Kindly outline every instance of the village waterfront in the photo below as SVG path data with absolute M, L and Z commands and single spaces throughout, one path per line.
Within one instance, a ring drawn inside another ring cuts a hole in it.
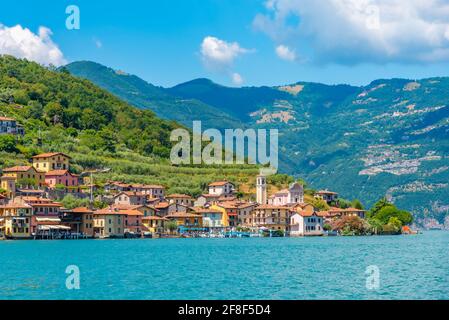
M 264 299 L 449 299 L 449 272 L 447 268 L 447 256 L 449 233 L 441 231 L 429 231 L 418 235 L 367 237 L 250 238 L 228 239 L 142 239 L 120 240 L 50 241 L 0 241 L 0 247 L 0 299 Z M 68 266 L 79 267 L 79 290 L 67 288 L 66 282 L 69 275 L 65 272 Z M 370 271 L 378 267 L 379 275 L 378 287 L 372 285 Z

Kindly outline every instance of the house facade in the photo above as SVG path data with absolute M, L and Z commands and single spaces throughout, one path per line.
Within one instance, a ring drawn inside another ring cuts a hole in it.
M 316 192 L 314 196 L 317 199 L 321 199 L 329 203 L 338 201 L 338 193 L 326 190 L 321 190 L 317 192 Z
M 45 172 L 46 173 L 50 171 L 59 170 L 69 170 L 69 164 L 71 157 L 63 153 L 46 153 L 38 155 L 32 157 L 33 166 L 36 170 Z
M 146 195 L 141 193 L 128 191 L 129 192 L 121 192 L 118 194 L 114 196 L 114 204 L 119 205 L 145 205 L 146 203 Z
M 227 181 L 218 181 L 216 182 L 210 183 L 208 187 L 210 196 L 211 195 L 222 196 L 231 196 L 234 194 L 235 188 L 234 184 L 231 183 Z
M 0 117 L 0 134 L 22 135 L 24 135 L 24 131 L 22 126 L 18 124 L 16 120 L 12 118 L 6 117 Z
M 207 208 L 194 208 L 194 213 L 202 216 L 203 226 L 205 228 L 207 228 L 211 230 L 211 231 L 216 230 L 220 230 L 224 229 L 227 225 L 226 226 L 226 221 L 223 217 L 223 212 L 220 210 L 218 210 L 210 208 L 206 209 Z
M 108 208 L 100 210 L 94 212 L 93 219 L 94 237 L 101 238 L 123 238 L 124 236 L 125 228 L 124 224 L 126 214 L 118 211 Z
M 312 213 L 304 211 L 305 212 L 297 212 L 292 215 L 290 219 L 290 236 L 322 236 L 324 233 L 323 226 L 324 218 L 317 213 L 312 211 Z
M 3 177 L 9 177 L 14 179 L 16 185 L 32 185 L 38 187 L 43 187 L 45 184 L 45 173 L 41 171 L 36 170 L 34 166 L 18 166 L 14 167 L 8 168 L 3 169 Z
M 54 189 L 59 185 L 65 188 L 66 192 L 79 192 L 79 176 L 71 173 L 67 170 L 55 170 L 45 173 L 45 182 L 48 187 Z
M 272 230 L 277 230 L 285 232 L 288 232 L 290 227 L 290 218 L 292 213 L 290 208 L 285 206 L 262 205 L 257 207 L 253 211 L 253 227 L 263 227 Z
M 32 207 L 28 205 L 24 204 L 9 204 L 0 206 L 0 215 L 1 225 L 3 230 L 1 230 L 4 236 L 11 239 L 27 239 L 31 237 L 31 233 L 32 229 L 31 225 L 32 215 Z
M 187 206 L 189 207 L 193 206 L 195 201 L 191 196 L 183 194 L 173 194 L 166 197 L 169 203 L 174 203 Z
M 275 193 L 274 195 L 270 197 L 268 203 L 275 206 L 284 206 L 289 204 L 304 203 L 304 189 L 302 184 L 298 183 L 292 183 L 288 188 Z

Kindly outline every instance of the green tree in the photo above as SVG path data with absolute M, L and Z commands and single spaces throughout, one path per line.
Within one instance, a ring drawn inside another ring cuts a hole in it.
M 353 208 L 359 209 L 360 210 L 364 210 L 364 207 L 362 203 L 359 199 L 354 199 L 351 204 Z
M 176 221 L 167 221 L 169 222 L 165 222 L 164 227 L 167 230 L 172 234 L 173 233 L 178 229 L 178 226 Z
M 6 134 L 8 135 L 0 135 L 0 151 L 6 151 L 4 152 L 14 153 L 18 151 L 17 147 L 16 146 L 16 140 L 14 136 L 12 135 Z
M 401 225 L 407 225 L 413 222 L 413 218 L 412 214 L 406 211 L 398 209 L 394 205 L 390 205 L 383 208 L 373 217 L 380 221 L 384 224 L 388 224 L 391 218 L 395 217 L 396 218 L 403 224 Z

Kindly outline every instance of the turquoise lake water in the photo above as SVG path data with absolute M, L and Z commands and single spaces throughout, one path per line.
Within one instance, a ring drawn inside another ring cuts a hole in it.
M 240 299 L 449 299 L 449 232 L 427 232 L 416 236 L 299 238 L 201 239 L 40 241 L 0 241 L 0 299 Z M 80 290 L 68 290 L 65 284 L 67 275 L 65 271 L 68 265 L 77 265 L 80 271 Z M 376 290 L 367 290 L 365 269 L 369 266 L 378 266 L 380 273 L 380 287 Z

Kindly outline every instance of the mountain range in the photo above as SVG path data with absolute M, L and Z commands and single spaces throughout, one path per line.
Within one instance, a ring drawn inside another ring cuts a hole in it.
M 160 117 L 176 121 L 190 127 L 193 120 L 201 120 L 204 127 L 223 129 L 230 128 L 279 128 L 280 171 L 303 178 L 314 188 L 328 188 L 340 193 L 343 198 L 360 198 L 368 207 L 383 195 L 399 206 L 412 211 L 420 224 L 431 226 L 449 224 L 449 78 L 432 78 L 419 80 L 401 79 L 381 79 L 361 87 L 303 82 L 272 87 L 254 87 L 232 88 L 223 86 L 206 79 L 197 79 L 169 88 L 155 86 L 135 76 L 93 62 L 81 61 L 63 67 L 72 74 L 89 80 L 138 108 L 150 109 Z

